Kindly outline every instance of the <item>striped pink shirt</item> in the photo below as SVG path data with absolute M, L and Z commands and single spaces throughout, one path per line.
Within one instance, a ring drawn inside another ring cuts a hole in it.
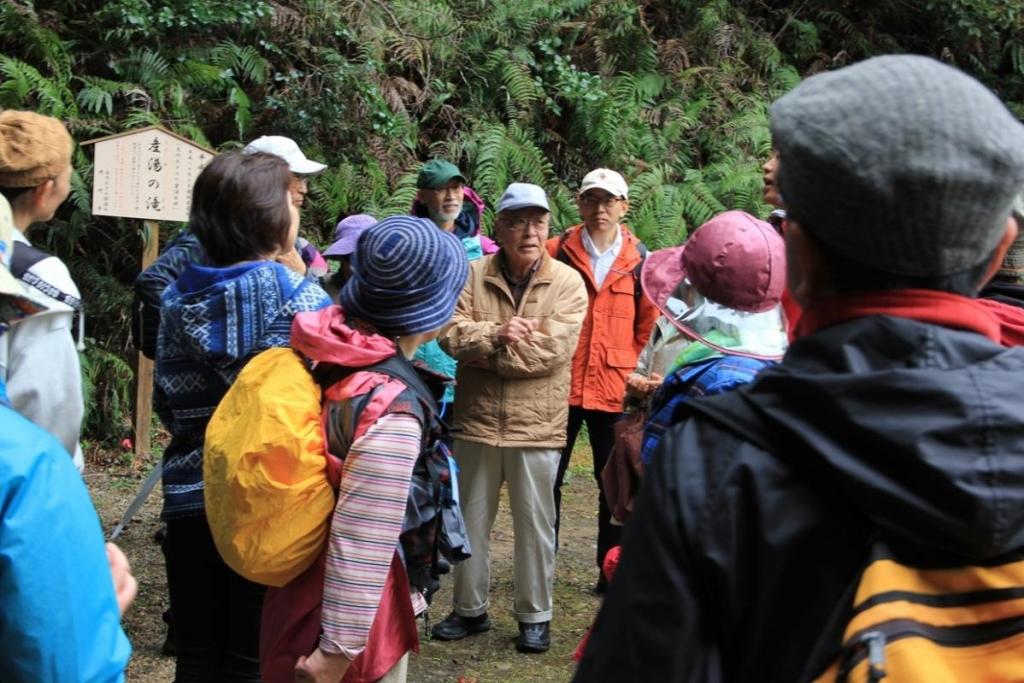
M 410 414 L 392 413 L 381 418 L 353 443 L 345 458 L 336 506 L 331 522 L 323 599 L 321 649 L 353 659 L 365 648 L 372 623 L 380 603 L 389 567 L 396 550 L 406 508 L 412 470 L 421 448 L 422 434 L 420 422 Z M 414 613 L 421 613 L 426 606 L 419 592 L 411 592 Z

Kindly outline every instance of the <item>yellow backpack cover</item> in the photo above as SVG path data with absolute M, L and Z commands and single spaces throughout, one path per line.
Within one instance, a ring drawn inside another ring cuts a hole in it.
M 271 586 L 282 587 L 309 567 L 324 548 L 336 495 L 326 473 L 327 463 L 321 421 L 321 389 L 298 354 L 290 348 L 272 348 L 249 360 L 218 406 L 206 429 L 204 451 L 204 493 L 208 522 L 219 553 L 232 569 L 251 581 Z
M 825 672 L 814 683 L 900 683 L 908 681 L 934 683 L 1010 683 L 1024 680 L 1024 556 L 1018 553 L 975 566 L 917 566 L 901 563 L 880 544 L 859 579 L 851 613 L 845 627 L 841 652 Z

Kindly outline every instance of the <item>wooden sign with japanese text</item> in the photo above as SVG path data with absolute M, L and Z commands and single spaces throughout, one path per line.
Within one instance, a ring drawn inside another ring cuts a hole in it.
M 187 222 L 189 214 L 193 184 L 200 171 L 214 157 L 214 152 L 159 127 L 151 126 L 82 143 L 95 145 L 92 209 L 94 215 L 123 217 L 160 221 Z

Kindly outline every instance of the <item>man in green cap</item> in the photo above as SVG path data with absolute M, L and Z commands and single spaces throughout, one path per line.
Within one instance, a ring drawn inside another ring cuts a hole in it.
M 430 219 L 441 229 L 452 233 L 462 241 L 469 262 L 498 251 L 497 245 L 488 237 L 480 234 L 484 202 L 472 189 L 465 185 L 465 178 L 457 166 L 446 160 L 433 159 L 423 163 L 417 179 L 417 194 L 411 211 L 412 215 Z M 456 361 L 442 351 L 435 339 L 420 346 L 415 357 L 436 372 L 451 377 L 455 377 Z M 452 419 L 451 405 L 454 400 L 454 388 L 449 384 L 439 407 L 439 412 L 447 421 Z
M 480 235 L 484 202 L 474 191 L 465 184 L 465 178 L 457 166 L 446 160 L 432 159 L 423 164 L 417 179 L 417 193 L 412 210 L 413 215 L 430 219 L 442 229 L 453 234 L 464 242 L 470 259 L 478 258 L 484 253 L 491 253 L 497 249 L 489 238 Z

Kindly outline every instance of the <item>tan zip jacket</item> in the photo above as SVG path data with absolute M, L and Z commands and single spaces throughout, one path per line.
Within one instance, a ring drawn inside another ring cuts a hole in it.
M 473 262 L 467 283 L 461 295 L 452 321 L 441 330 L 439 341 L 442 348 L 459 361 L 455 405 L 455 438 L 501 447 L 561 448 L 565 445 L 572 358 L 587 309 L 587 293 L 582 279 L 574 269 L 543 254 L 541 263 L 528 285 L 517 311 L 509 285 L 501 273 L 500 252 Z M 497 346 L 496 333 L 500 326 L 516 315 L 538 321 L 540 325 L 530 338 L 511 346 Z

